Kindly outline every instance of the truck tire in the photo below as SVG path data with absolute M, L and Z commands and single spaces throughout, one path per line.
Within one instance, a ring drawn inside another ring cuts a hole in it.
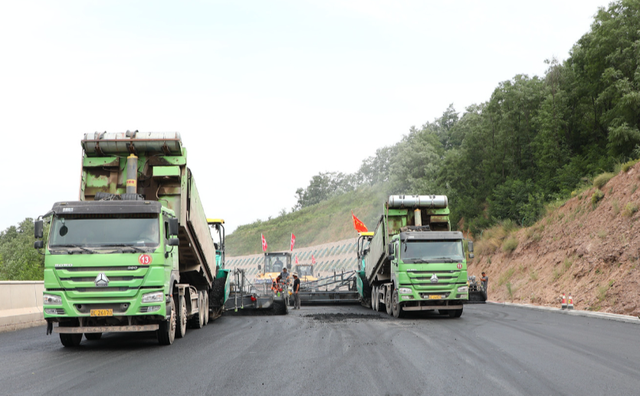
M 170 304 L 171 310 L 171 315 L 169 320 L 166 320 L 160 323 L 160 326 L 157 332 L 157 336 L 159 344 L 164 345 L 171 345 L 175 339 L 175 336 L 177 324 L 175 308 L 175 303 L 172 299 Z
M 98 340 L 101 338 L 102 334 L 103 333 L 85 333 L 84 335 L 87 340 L 92 340 L 90 341 Z
M 404 317 L 404 313 L 401 306 L 399 301 L 399 297 L 397 289 L 396 288 L 393 292 L 392 299 L 392 312 L 394 317 L 396 318 L 400 318 Z
M 362 305 L 368 308 L 371 307 L 373 310 L 372 302 L 373 304 L 372 293 L 372 288 L 368 281 L 365 279 L 362 280 L 363 284 L 363 290 Z
M 209 296 L 207 291 L 205 291 L 204 293 L 203 291 L 204 301 L 204 323 L 205 327 L 208 323 L 209 321 Z
M 60 336 L 61 343 L 62 343 L 64 347 L 76 347 L 80 345 L 82 338 L 82 333 L 74 334 L 67 334 L 61 333 Z
M 178 304 L 176 312 L 177 313 L 176 318 L 177 322 L 176 329 L 176 338 L 182 338 L 185 336 L 187 329 L 187 314 L 185 296 L 178 296 Z
M 374 310 L 377 312 L 379 312 L 381 311 L 380 302 L 380 290 L 379 286 L 376 286 L 375 289 L 374 294 L 375 302 L 375 306 Z M 383 307 L 381 308 L 384 308 L 384 304 Z
M 448 313 L 449 317 L 452 318 L 460 318 L 463 312 L 463 309 L 458 309 L 460 310 L 449 310 Z
M 202 291 L 198 291 L 198 313 L 194 315 L 189 321 L 189 326 L 196 329 L 201 329 L 204 325 L 204 299 Z
M 371 306 L 372 310 L 376 311 L 378 310 L 377 303 L 377 287 L 375 286 L 373 286 L 371 292 Z
M 391 298 L 392 292 L 388 286 L 385 291 L 385 300 L 384 298 L 385 304 L 385 309 L 387 314 L 391 316 L 392 314 L 392 309 Z

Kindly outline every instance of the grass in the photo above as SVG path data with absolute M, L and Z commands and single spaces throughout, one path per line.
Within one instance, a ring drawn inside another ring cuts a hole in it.
M 572 266 L 573 262 L 573 260 L 566 258 L 563 264 L 563 268 L 565 272 Z
M 498 224 L 486 230 L 482 233 L 481 239 L 476 243 L 474 248 L 477 249 L 477 253 L 480 255 L 486 255 L 495 253 L 500 246 L 502 245 L 502 241 L 506 238 L 508 234 L 507 230 L 502 224 Z
M 607 231 L 605 230 L 599 230 L 597 234 L 598 237 L 602 239 L 604 239 L 607 235 Z
M 600 286 L 598 287 L 596 297 L 599 303 L 600 302 L 605 301 L 607 293 L 610 287 L 610 284 L 605 284 L 607 285 Z
M 625 206 L 623 212 L 622 211 L 623 216 L 628 217 L 632 217 L 638 210 L 638 206 L 639 205 L 634 202 L 628 202 Z
M 519 242 L 517 238 L 515 237 L 508 237 L 510 238 L 506 239 L 502 245 L 502 250 L 505 252 L 510 253 L 514 251 L 517 247 Z
M 538 280 L 538 275 L 536 271 L 532 270 L 529 275 L 531 280 L 534 281 Z
M 593 185 L 595 188 L 600 189 L 606 185 L 609 180 L 615 176 L 615 174 L 610 172 L 605 172 L 594 178 Z
M 508 295 L 510 300 L 513 300 L 513 295 L 512 284 L 509 282 L 507 282 L 506 285 Z
M 632 160 L 625 163 L 621 165 L 621 171 L 626 173 L 629 169 L 635 165 L 640 160 L 636 159 L 637 160 Z
M 619 203 L 617 199 L 614 199 L 612 203 L 612 210 L 614 215 L 617 216 L 620 212 Z
M 383 203 L 387 198 L 387 192 L 379 186 L 363 187 L 356 190 L 319 203 L 306 208 L 294 211 L 267 221 L 258 220 L 251 224 L 242 225 L 226 238 L 227 253 L 229 257 L 261 253 L 260 234 L 264 234 L 269 246 L 269 251 L 282 251 L 289 250 L 291 232 L 296 235 L 296 247 L 306 247 L 356 237 L 351 215 L 351 210 L 368 226 L 370 231 L 375 231 L 375 227 L 380 216 Z
M 510 280 L 513 275 L 515 271 L 515 269 L 513 268 L 509 268 L 508 270 L 503 273 L 502 273 L 498 279 L 498 286 L 502 286 L 503 285 L 508 281 Z
M 553 269 L 552 277 L 553 281 L 557 281 L 558 280 L 569 270 L 573 263 L 573 260 L 569 258 L 565 258 L 565 259 L 562 265 Z

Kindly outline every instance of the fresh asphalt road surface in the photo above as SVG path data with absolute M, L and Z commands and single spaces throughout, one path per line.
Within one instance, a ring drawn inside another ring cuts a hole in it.
M 45 336 L 45 327 L 0 334 L 0 394 L 7 395 L 282 395 L 622 395 L 640 394 L 640 325 L 497 305 L 467 305 L 461 319 L 451 319 L 432 314 L 417 315 L 407 319 L 395 319 L 360 306 L 303 307 L 284 316 L 224 316 L 200 330 L 189 329 L 184 339 L 177 339 L 173 346 L 159 346 L 153 334 L 105 334 L 100 341 L 84 341 L 77 349 L 63 348 L 57 335 Z

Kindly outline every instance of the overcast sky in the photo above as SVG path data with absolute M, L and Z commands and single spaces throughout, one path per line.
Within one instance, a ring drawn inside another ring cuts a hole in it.
M 609 4 L 606 0 L 466 1 L 287 0 L 171 1 L 41 1 L 0 1 L 0 133 L 3 165 L 0 231 L 25 219 L 46 213 L 55 201 L 78 199 L 82 150 L 79 142 L 86 132 L 179 131 L 208 216 L 225 218 L 228 232 L 259 219 L 264 220 L 296 205 L 295 189 L 307 186 L 312 176 L 322 172 L 353 172 L 378 148 L 398 142 L 412 125 L 419 126 L 441 115 L 451 102 L 459 112 L 471 104 L 487 101 L 497 84 L 518 74 L 543 75 L 548 58 L 566 59 L 573 44 L 587 31 L 598 8 Z

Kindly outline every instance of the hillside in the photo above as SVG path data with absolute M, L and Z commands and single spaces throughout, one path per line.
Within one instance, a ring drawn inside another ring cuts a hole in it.
M 592 196 L 599 190 L 592 187 L 576 194 L 563 204 L 548 211 L 547 215 L 531 227 L 510 231 L 497 227 L 484 231 L 484 238 L 477 242 L 476 260 L 469 267 L 469 274 L 478 275 L 484 270 L 489 277 L 489 300 L 508 301 L 560 307 L 560 293 L 572 294 L 576 309 L 590 310 L 640 316 L 640 296 L 638 267 L 640 255 L 640 238 L 637 221 L 640 216 L 637 209 L 640 202 L 640 163 L 625 171 L 620 172 L 599 189 L 604 195 L 598 203 L 592 205 Z
M 362 186 L 356 190 L 268 221 L 260 221 L 239 227 L 226 238 L 227 255 L 231 257 L 261 253 L 260 234 L 264 235 L 269 246 L 269 251 L 289 250 L 290 234 L 294 233 L 296 237 L 296 247 L 307 247 L 352 238 L 357 236 L 353 226 L 351 211 L 371 229 L 374 228 L 382 211 L 383 203 L 387 200 L 386 192 L 378 186 Z

